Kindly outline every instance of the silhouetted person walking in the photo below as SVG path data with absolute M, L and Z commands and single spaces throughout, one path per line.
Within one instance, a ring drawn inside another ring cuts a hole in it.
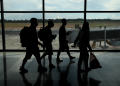
M 26 47 L 26 54 L 24 59 L 23 60 L 22 65 L 19 70 L 21 70 L 23 72 L 27 72 L 29 71 L 24 68 L 24 67 L 26 63 L 28 60 L 29 59 L 31 58 L 32 54 L 35 56 L 37 61 L 39 65 L 38 70 L 38 72 L 42 71 L 46 71 L 46 68 L 45 68 L 41 65 L 40 56 L 38 44 L 42 46 L 42 45 L 38 40 L 36 28 L 38 25 L 37 19 L 35 18 L 31 18 L 30 23 L 31 21 L 31 25 L 32 26 L 28 27 L 28 31 L 27 31 L 25 36 L 27 36 L 27 37 L 26 41 L 27 39 Z
M 55 67 L 52 63 L 52 57 L 53 53 L 52 48 L 52 43 L 53 39 L 55 39 L 57 35 L 52 35 L 52 33 L 51 29 L 54 25 L 55 24 L 51 21 L 48 21 L 48 27 L 47 25 L 44 29 L 43 27 L 44 36 L 43 43 L 46 49 L 46 52 L 42 55 L 41 59 L 45 57 L 47 55 L 48 55 L 49 63 L 49 67 L 51 68 L 55 68 Z
M 68 33 L 66 33 L 65 25 L 67 25 L 66 19 L 62 19 L 62 21 L 61 19 L 62 25 L 59 30 L 59 50 L 57 56 L 57 61 L 58 61 L 62 62 L 63 60 L 59 58 L 59 54 L 60 56 L 61 51 L 67 50 L 67 53 L 70 59 L 71 60 L 75 58 L 76 57 L 71 56 L 69 50 L 68 41 L 66 40 L 66 36 L 70 34 Z
M 92 52 L 91 45 L 90 47 L 89 40 L 89 23 L 88 22 L 84 22 L 82 29 L 79 31 L 79 33 L 74 42 L 74 47 L 75 47 L 77 42 L 79 41 L 78 45 L 79 43 L 80 55 L 78 62 L 78 71 L 82 72 L 86 71 L 82 69 L 81 70 L 81 66 L 82 64 L 84 58 L 85 60 L 85 69 L 87 70 L 91 70 L 90 69 L 88 66 L 88 60 L 89 54 L 87 48 L 89 48 L 90 52 Z

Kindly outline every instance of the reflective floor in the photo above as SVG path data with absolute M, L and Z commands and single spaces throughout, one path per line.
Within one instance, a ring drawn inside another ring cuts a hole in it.
M 63 62 L 59 63 L 56 62 L 57 53 L 55 51 L 54 53 L 52 61 L 53 63 L 56 67 L 53 69 L 49 69 L 49 68 L 48 65 L 49 65 L 48 56 L 45 57 L 45 62 L 43 62 L 43 65 L 48 68 L 48 69 L 46 72 L 42 73 L 37 72 L 37 69 L 38 65 L 34 56 L 29 60 L 25 66 L 26 69 L 28 69 L 28 73 L 22 74 L 20 73 L 19 68 L 21 66 L 23 58 L 24 58 L 25 52 L 6 52 L 6 56 L 5 54 L 4 56 L 2 51 L 0 54 L 0 86 L 120 86 L 120 53 L 110 52 L 98 52 L 94 53 L 99 61 L 102 67 L 103 68 L 95 69 L 85 73 L 77 73 L 77 64 L 79 56 L 79 53 L 77 52 L 71 52 L 72 56 L 73 56 L 77 57 L 71 61 L 69 59 L 66 53 L 64 52 L 61 53 L 60 58 L 63 59 Z M 40 53 L 41 55 L 43 54 L 41 53 Z

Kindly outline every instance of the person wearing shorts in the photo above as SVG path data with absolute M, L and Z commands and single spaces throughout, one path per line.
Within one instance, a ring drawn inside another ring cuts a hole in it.
M 27 29 L 29 29 L 29 32 L 26 33 L 30 33 L 27 35 L 29 35 L 27 39 L 26 38 L 27 42 L 26 49 L 26 53 L 25 58 L 24 58 L 21 66 L 19 70 L 22 72 L 28 72 L 28 70 L 24 68 L 25 65 L 27 61 L 31 58 L 32 54 L 35 56 L 37 61 L 39 65 L 38 68 L 38 72 L 45 71 L 48 69 L 46 68 L 44 68 L 41 63 L 40 58 L 40 56 L 38 44 L 42 46 L 43 46 L 38 40 L 36 28 L 38 25 L 37 19 L 35 18 L 31 18 L 30 23 L 31 21 L 31 26 Z
M 70 34 L 66 33 L 65 25 L 67 25 L 66 19 L 62 19 L 62 21 L 61 19 L 62 25 L 59 30 L 59 48 L 57 56 L 57 59 L 56 60 L 60 62 L 64 61 L 63 60 L 59 58 L 61 51 L 67 50 L 67 54 L 68 54 L 70 60 L 74 59 L 76 57 L 71 56 L 69 50 L 68 41 L 66 40 L 66 36 Z
M 44 29 L 43 27 L 44 31 L 45 36 L 44 34 L 43 44 L 45 45 L 46 50 L 44 54 L 42 55 L 41 59 L 42 61 L 42 57 L 43 58 L 47 55 L 48 55 L 49 63 L 49 68 L 55 68 L 55 67 L 52 63 L 52 57 L 53 53 L 52 44 L 52 40 L 55 39 L 56 36 L 52 35 L 52 33 L 51 29 L 54 25 L 53 21 L 49 20 L 51 21 L 48 21 L 48 27 L 47 25 Z

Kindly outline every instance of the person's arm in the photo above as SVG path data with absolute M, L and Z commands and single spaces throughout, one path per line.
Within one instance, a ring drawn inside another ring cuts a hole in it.
M 80 33 L 80 30 L 74 42 L 74 45 L 71 47 L 75 47 L 77 42 L 78 42 Z
M 88 46 L 87 46 L 89 49 L 91 53 L 92 51 L 92 49 L 89 42 L 89 36 L 88 39 Z
M 89 47 L 90 52 L 92 52 L 92 49 L 89 43 L 88 45 L 88 49 Z

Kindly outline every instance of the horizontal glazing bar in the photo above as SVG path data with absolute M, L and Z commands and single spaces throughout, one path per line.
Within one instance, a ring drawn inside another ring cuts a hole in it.
M 120 52 L 120 50 L 92 50 L 92 52 Z M 10 50 L 6 49 L 8 50 L 0 50 L 0 52 L 25 52 L 27 50 L 12 50 L 8 49 Z M 68 50 L 71 52 L 80 52 L 80 50 Z M 45 52 L 43 50 L 39 50 L 39 52 Z M 58 52 L 58 50 L 53 50 L 53 52 Z M 90 52 L 89 49 L 88 51 Z M 64 52 L 66 52 L 65 50 Z

